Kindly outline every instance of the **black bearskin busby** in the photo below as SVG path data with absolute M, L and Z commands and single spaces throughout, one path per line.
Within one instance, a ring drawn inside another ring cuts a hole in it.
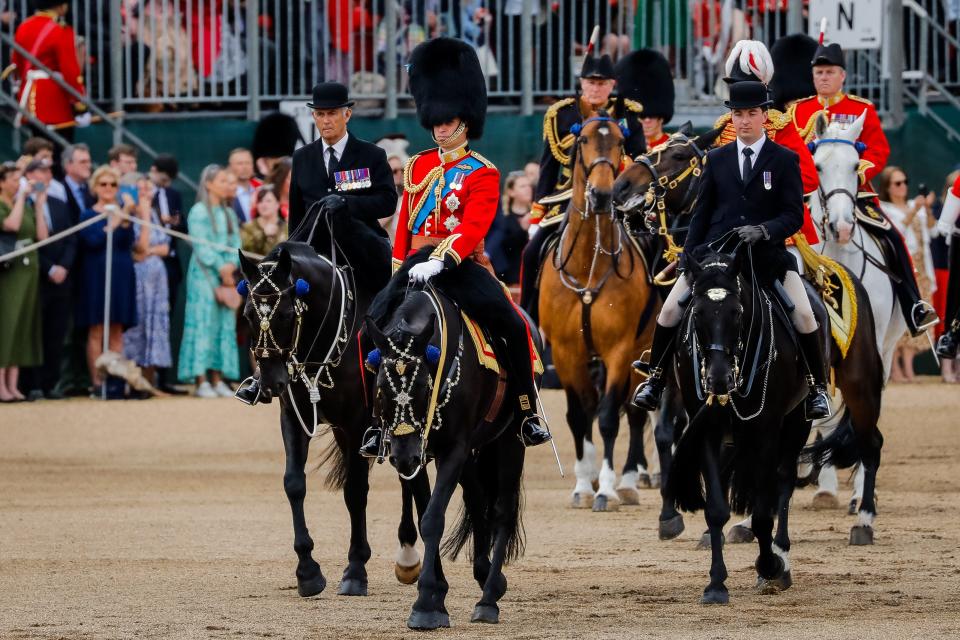
M 417 114 L 421 126 L 429 130 L 434 126 L 459 118 L 466 124 L 469 139 L 476 139 L 482 136 L 487 107 L 486 84 L 475 49 L 461 40 L 445 37 L 440 37 L 420 44 L 413 50 L 408 67 L 410 90 L 416 104 Z
M 263 157 L 274 158 L 292 156 L 298 142 L 302 141 L 302 136 L 295 119 L 288 115 L 280 112 L 274 112 L 264 116 L 258 123 L 254 133 L 251 151 L 256 160 Z
M 769 85 L 776 108 L 783 110 L 789 102 L 816 94 L 813 82 L 812 69 L 810 63 L 818 46 L 816 40 L 805 34 L 794 34 L 780 37 L 770 49 L 774 67 L 774 75 Z
M 621 97 L 637 101 L 643 106 L 641 117 L 661 117 L 665 124 L 671 120 L 674 112 L 675 90 L 669 62 L 660 52 L 649 48 L 644 48 L 632 52 L 620 59 L 615 68 L 618 92 Z

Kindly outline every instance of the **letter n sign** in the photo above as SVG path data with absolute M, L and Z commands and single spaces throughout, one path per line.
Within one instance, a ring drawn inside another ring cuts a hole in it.
M 885 9 L 883 0 L 809 0 L 809 34 L 816 39 L 819 35 L 819 29 L 821 18 L 827 17 L 827 30 L 825 43 L 839 43 L 844 50 L 859 49 L 879 49 L 882 43 L 883 20 Z

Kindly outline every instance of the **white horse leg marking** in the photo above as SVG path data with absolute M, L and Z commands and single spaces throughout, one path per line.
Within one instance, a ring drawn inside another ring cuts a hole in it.
M 853 489 L 851 497 L 851 500 L 861 501 L 863 497 L 864 482 L 865 476 L 864 468 L 862 464 L 857 464 L 853 482 Z
M 870 513 L 866 511 L 858 511 L 858 526 L 863 526 L 872 528 L 877 514 Z
M 574 467 L 576 484 L 572 495 L 575 501 L 578 495 L 582 497 L 592 497 L 593 493 L 592 478 L 593 480 L 593 462 L 586 454 L 586 441 L 585 443 L 584 458 L 576 461 Z
M 405 544 L 401 544 L 396 555 L 396 563 L 399 567 L 406 568 L 414 567 L 421 563 L 420 555 L 417 549 L 413 546 Z
M 592 482 L 597 480 L 599 475 L 599 470 L 596 461 L 596 447 L 591 441 L 584 439 L 583 450 L 584 454 L 583 459 L 587 465 L 587 470 L 589 474 L 589 481 Z
M 819 476 L 818 481 L 819 487 L 818 494 L 826 493 L 835 496 L 837 496 L 838 484 L 836 468 L 831 464 L 827 464 L 822 467 Z
M 784 564 L 784 572 L 788 572 L 791 568 L 789 556 L 789 552 L 785 551 L 779 547 L 776 543 L 772 543 L 772 549 L 773 553 L 780 557 Z
M 609 465 L 605 458 L 602 465 L 599 475 L 599 487 L 596 493 L 597 496 L 603 495 L 609 499 L 618 500 L 618 495 L 615 489 L 616 473 Z
M 739 522 L 734 525 L 734 527 L 741 527 L 752 530 L 752 516 L 747 516 L 746 518 Z

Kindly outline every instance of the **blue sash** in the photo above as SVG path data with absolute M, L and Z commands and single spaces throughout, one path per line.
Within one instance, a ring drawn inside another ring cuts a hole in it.
M 444 185 L 441 194 L 441 201 L 452 191 L 451 182 L 460 174 L 461 182 L 473 172 L 486 165 L 472 156 L 465 156 L 455 165 L 449 168 L 443 175 Z M 414 235 L 418 234 L 426 219 L 434 212 L 438 205 L 435 195 L 436 181 L 425 188 L 426 193 L 421 207 L 411 229 Z

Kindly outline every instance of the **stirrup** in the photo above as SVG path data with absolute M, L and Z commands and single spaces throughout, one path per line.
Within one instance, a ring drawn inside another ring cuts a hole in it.
M 653 367 L 651 367 L 650 360 L 652 352 L 649 348 L 641 353 L 640 358 L 632 363 L 632 369 L 639 374 L 645 377 L 649 377 L 651 375 Z
M 924 300 L 920 300 L 913 304 L 911 311 L 911 320 L 917 319 L 917 312 L 919 308 L 922 312 L 922 315 L 926 315 L 932 313 L 932 318 L 921 325 L 917 325 L 916 330 L 919 334 L 935 326 L 940 322 L 940 318 L 938 316 L 934 307 Z
M 358 453 L 362 457 L 366 459 L 375 459 L 379 465 L 384 462 L 385 455 L 386 437 L 382 427 L 368 427 L 364 434 L 364 438 Z M 371 429 L 377 431 L 370 438 L 378 438 L 378 448 L 376 453 L 372 454 L 364 451 L 364 447 L 369 440 L 366 436 Z
M 533 412 L 526 416 L 521 422 L 518 436 L 525 447 L 534 446 L 553 440 L 553 436 L 545 417 L 537 413 Z M 547 437 L 539 443 L 528 442 L 524 434 L 524 429 L 530 421 L 535 421 L 541 431 L 545 432 Z
M 250 376 L 242 381 L 234 393 L 234 398 L 249 406 L 254 406 L 260 402 L 261 390 L 258 379 L 257 379 L 252 376 Z M 257 395 L 252 399 L 242 396 L 241 393 L 247 391 L 247 388 L 253 384 L 257 384 Z

